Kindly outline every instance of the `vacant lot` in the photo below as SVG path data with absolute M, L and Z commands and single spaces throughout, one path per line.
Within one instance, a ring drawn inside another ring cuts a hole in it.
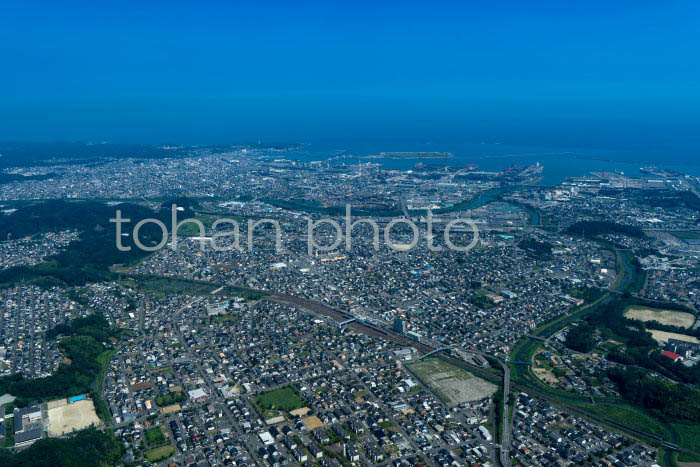
M 88 427 L 92 425 L 99 426 L 101 422 L 96 414 L 94 405 L 92 400 L 86 399 L 70 404 L 55 406 L 57 404 L 48 403 L 48 430 L 50 436 L 59 436 Z
M 302 421 L 307 428 L 308 430 L 312 430 L 316 428 L 323 427 L 324 425 L 323 423 L 318 417 L 314 415 L 315 416 L 310 416 L 302 419 Z
M 694 337 L 676 333 L 672 333 L 663 331 L 655 330 L 650 330 L 653 339 L 658 342 L 665 343 L 671 338 L 683 341 L 695 343 L 699 343 L 698 339 Z
M 656 321 L 665 325 L 671 325 L 685 328 L 689 328 L 695 323 L 695 317 L 693 314 L 685 312 L 668 310 L 656 309 L 647 307 L 631 306 L 625 310 L 624 316 L 631 319 L 642 321 Z
M 291 386 L 287 386 L 259 394 L 256 399 L 258 406 L 267 410 L 275 409 L 279 410 L 290 411 L 297 409 L 306 405 L 306 401 L 299 395 L 295 388 Z
M 298 417 L 305 416 L 311 409 L 307 407 L 304 407 L 290 411 L 290 415 L 295 416 L 300 416 Z
M 469 401 L 479 400 L 492 395 L 497 390 L 496 386 L 469 373 L 467 371 L 436 358 L 431 358 L 407 365 L 414 372 L 418 378 L 431 388 L 436 395 L 449 405 L 455 405 Z

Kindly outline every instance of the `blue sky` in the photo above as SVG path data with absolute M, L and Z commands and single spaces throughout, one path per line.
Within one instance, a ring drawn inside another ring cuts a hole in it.
M 208 141 L 246 138 L 313 138 L 316 133 L 338 134 L 340 125 L 359 130 L 371 123 L 401 132 L 401 121 L 413 128 L 432 126 L 436 120 L 458 127 L 465 122 L 506 120 L 509 126 L 566 120 L 635 123 L 646 125 L 695 124 L 700 93 L 700 4 L 694 1 L 539 2 L 498 0 L 477 2 L 286 2 L 257 4 L 229 2 L 5 2 L 0 20 L 0 106 L 5 108 L 6 123 L 0 130 L 0 139 L 49 139 L 172 140 L 179 135 Z

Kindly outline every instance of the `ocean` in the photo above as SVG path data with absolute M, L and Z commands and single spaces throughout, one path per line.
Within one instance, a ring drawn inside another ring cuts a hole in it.
M 632 177 L 643 176 L 639 168 L 653 166 L 696 176 L 700 176 L 700 158 L 693 157 L 684 152 L 679 156 L 673 157 L 673 153 L 663 154 L 656 150 L 652 151 L 616 149 L 615 150 L 560 147 L 524 146 L 495 143 L 391 143 L 383 144 L 375 141 L 370 143 L 355 142 L 341 143 L 309 143 L 304 145 L 303 149 L 292 151 L 285 157 L 304 161 L 324 160 L 341 155 L 348 156 L 362 156 L 373 155 L 383 152 L 451 152 L 455 158 L 443 159 L 420 158 L 402 159 L 365 159 L 349 157 L 342 159 L 347 163 L 371 162 L 382 164 L 383 169 L 394 169 L 407 170 L 412 168 L 419 162 L 426 164 L 446 164 L 454 166 L 464 166 L 475 163 L 480 171 L 500 171 L 511 165 L 530 165 L 538 162 L 544 166 L 541 185 L 557 185 L 569 177 L 587 175 L 593 172 L 618 172 Z

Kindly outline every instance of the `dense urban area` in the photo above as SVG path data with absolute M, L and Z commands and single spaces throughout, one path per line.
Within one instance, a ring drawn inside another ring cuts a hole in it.
M 542 163 L 487 172 L 448 153 L 381 153 L 365 157 L 339 152 L 313 158 L 301 144 L 177 147 L 63 144 L 0 144 L 0 465 L 347 466 L 354 465 L 417 466 L 689 466 L 700 459 L 700 180 L 692 175 L 646 166 L 637 177 L 602 171 L 571 178 L 555 186 L 541 185 Z M 408 169 L 392 169 L 391 160 L 411 161 Z

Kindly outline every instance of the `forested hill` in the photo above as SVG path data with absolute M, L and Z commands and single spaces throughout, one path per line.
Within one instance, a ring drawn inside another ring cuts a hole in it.
M 122 238 L 122 244 L 126 247 L 132 247 L 130 251 L 118 251 L 116 244 L 116 224 L 109 221 L 120 209 L 122 218 L 127 218 L 131 221 L 123 225 L 123 233 L 130 233 L 137 222 L 146 218 L 160 219 L 170 230 L 171 218 L 170 203 L 166 202 L 157 213 L 144 206 L 128 203 L 111 206 L 99 202 L 53 200 L 22 207 L 8 215 L 0 216 L 0 239 L 18 238 L 43 232 L 71 229 L 81 231 L 80 239 L 71 243 L 64 251 L 48 258 L 46 262 L 35 266 L 19 266 L 0 271 L 0 285 L 10 285 L 27 280 L 41 286 L 62 285 L 81 285 L 87 282 L 111 279 L 110 266 L 117 264 L 129 264 L 149 254 L 135 246 L 131 235 Z M 139 234 L 142 244 L 151 246 L 159 243 L 162 238 L 161 228 L 149 222 L 142 227 Z M 188 206 L 178 214 L 178 219 L 193 217 L 194 213 Z
M 7 450 L 0 449 L 0 464 L 4 467 L 44 467 L 48 466 L 65 467 L 81 467 L 112 466 L 116 465 L 122 457 L 122 448 L 116 439 L 108 433 L 90 427 L 66 438 L 46 438 L 39 440 L 28 448 L 14 454 Z
M 675 208 L 682 206 L 696 211 L 700 211 L 700 197 L 691 191 L 665 190 L 635 190 L 613 189 L 601 189 L 599 194 L 603 196 L 624 197 L 631 198 L 642 204 L 653 207 L 668 208 Z
M 625 225 L 607 221 L 579 221 L 570 226 L 567 230 L 567 233 L 589 237 L 611 234 L 625 235 L 630 237 L 639 238 L 644 238 L 646 235 L 643 230 L 635 226 Z
M 127 158 L 152 159 L 170 157 L 180 157 L 187 156 L 191 151 L 185 148 L 168 149 L 146 144 L 116 144 L 112 143 L 92 144 L 80 142 L 53 142 L 49 143 L 37 142 L 1 142 L 0 147 L 0 168 L 45 165 L 55 165 L 63 163 L 84 163 L 104 159 Z
M 78 202 L 59 200 L 50 200 L 23 207 L 8 215 L 0 216 L 0 240 L 14 239 L 43 232 L 71 229 L 85 231 L 100 228 L 114 231 L 114 223 L 109 222 L 109 218 L 114 218 L 117 209 L 122 210 L 122 217 L 140 219 L 153 216 L 154 212 L 146 207 L 134 204 L 124 203 L 114 206 L 109 206 L 102 203 L 87 201 Z
M 79 318 L 60 325 L 47 332 L 47 338 L 53 339 L 59 336 L 66 336 L 58 343 L 64 355 L 70 360 L 70 364 L 62 363 L 54 373 L 45 377 L 28 380 L 20 373 L 0 377 L 0 393 L 9 393 L 17 397 L 17 405 L 25 405 L 31 400 L 44 400 L 60 398 L 92 392 L 94 382 L 102 368 L 98 357 L 106 351 L 105 343 L 112 337 L 117 337 L 119 333 L 118 329 L 111 328 L 102 314 L 94 314 L 83 318 Z M 92 397 L 96 402 L 101 400 L 102 395 L 93 393 Z
M 0 185 L 9 183 L 13 182 L 35 180 L 37 181 L 50 179 L 56 176 L 52 171 L 51 173 L 36 175 L 25 175 L 6 173 L 0 173 Z

